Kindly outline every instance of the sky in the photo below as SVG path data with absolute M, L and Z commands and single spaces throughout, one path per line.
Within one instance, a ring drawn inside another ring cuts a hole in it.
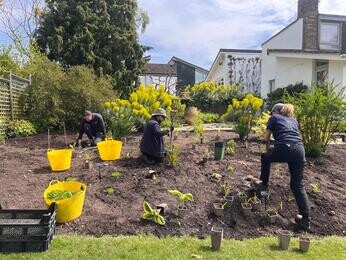
M 296 19 L 297 7 L 297 0 L 138 0 L 140 8 L 148 13 L 150 20 L 145 32 L 141 37 L 142 44 L 153 47 L 148 53 L 151 57 L 151 63 L 167 63 L 171 57 L 175 56 L 202 67 L 209 69 L 220 48 L 239 49 L 259 49 L 264 41 Z M 346 0 L 320 0 L 319 13 L 346 15 Z

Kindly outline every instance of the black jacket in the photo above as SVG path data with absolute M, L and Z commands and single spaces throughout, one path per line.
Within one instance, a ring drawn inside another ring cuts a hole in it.
M 100 133 L 104 134 L 105 136 L 106 131 L 105 124 L 102 115 L 101 115 L 97 113 L 92 113 L 92 120 L 89 122 L 88 122 L 83 118 L 82 120 L 78 139 L 81 139 L 86 128 L 85 129 L 85 124 L 89 124 L 91 129 L 90 129 L 93 134 Z
M 165 149 L 163 140 L 163 136 L 167 133 L 161 131 L 159 123 L 153 118 L 152 118 L 145 124 L 144 128 L 144 132 L 140 145 L 140 149 L 142 153 L 155 157 L 160 158 L 164 157 L 164 153 Z

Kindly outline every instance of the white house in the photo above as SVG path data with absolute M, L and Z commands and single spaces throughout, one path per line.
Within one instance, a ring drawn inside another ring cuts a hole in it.
M 243 92 L 250 92 L 259 93 L 261 84 L 261 50 L 252 50 L 230 49 L 220 49 L 212 65 L 206 78 L 206 81 L 211 81 L 216 82 L 220 85 L 229 85 L 236 84 L 240 86 L 244 87 Z
M 145 85 L 147 86 L 149 85 L 153 85 L 157 88 L 160 84 L 161 85 L 165 86 L 166 91 L 172 94 L 176 94 L 176 89 L 178 80 L 177 79 L 177 75 L 176 71 L 173 66 L 172 66 L 168 64 L 164 64 L 146 63 L 143 72 L 140 76 L 140 82 Z
M 302 82 L 307 85 L 311 85 L 313 83 L 334 82 L 340 89 L 346 85 L 346 16 L 320 14 L 318 10 L 319 0 L 298 0 L 298 15 L 296 20 L 262 44 L 262 64 L 261 93 L 262 97 L 266 97 L 268 93 L 278 88 L 286 87 L 287 85 Z

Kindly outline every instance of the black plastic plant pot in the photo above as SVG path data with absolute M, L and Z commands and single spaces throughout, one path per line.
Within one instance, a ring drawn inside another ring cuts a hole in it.
M 178 207 L 178 217 L 180 218 L 184 218 L 184 216 L 185 216 L 187 211 L 187 207 L 185 206 L 182 206 Z
M 241 203 L 242 209 L 244 216 L 248 217 L 249 216 L 250 216 L 252 208 L 252 205 L 249 203 Z
M 276 211 L 268 211 L 266 212 L 269 224 L 275 224 L 276 220 L 277 220 L 278 214 Z
M 91 170 L 93 167 L 93 162 L 88 160 L 86 160 L 85 163 L 85 169 Z
M 224 213 L 224 208 L 222 203 L 213 203 L 213 206 L 214 214 L 219 217 L 222 217 Z
M 225 142 L 218 141 L 220 142 L 215 142 L 214 155 L 215 160 L 222 160 L 224 159 L 225 149 Z
M 213 251 L 217 251 L 220 250 L 221 244 L 223 237 L 223 229 L 221 228 L 216 227 L 212 227 L 211 232 L 211 237 L 212 249 Z
M 306 237 L 300 237 L 299 240 L 299 247 L 300 251 L 305 253 L 306 252 L 309 250 L 310 244 L 310 239 Z
M 232 205 L 234 200 L 234 196 L 228 195 L 226 196 L 225 197 L 225 201 L 227 202 L 226 207 L 230 208 Z
M 280 232 L 278 237 L 279 243 L 279 247 L 283 250 L 288 250 L 290 242 L 290 241 L 292 234 L 291 232 L 287 230 L 284 230 Z
M 253 211 L 257 211 L 259 210 L 261 205 L 261 201 L 256 197 L 255 198 L 251 200 L 252 210 Z

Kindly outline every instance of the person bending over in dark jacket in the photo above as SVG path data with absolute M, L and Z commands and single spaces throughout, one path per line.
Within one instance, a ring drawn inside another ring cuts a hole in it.
M 156 113 L 152 114 L 152 116 L 149 121 L 145 124 L 143 136 L 140 145 L 140 150 L 143 155 L 144 161 L 149 164 L 156 164 L 162 162 L 166 154 L 165 146 L 164 145 L 163 136 L 169 135 L 169 131 L 173 131 L 173 125 L 170 130 L 165 130 L 161 131 L 160 124 L 164 121 L 167 116 L 165 109 L 159 108 Z
M 84 135 L 85 132 L 89 139 L 91 147 L 92 146 L 94 146 L 99 142 L 103 140 L 106 132 L 105 125 L 103 118 L 100 114 L 96 113 L 92 113 L 92 112 L 87 110 L 86 112 L 85 110 L 84 116 L 81 123 L 79 134 L 77 142 L 78 148 L 81 148 L 81 144 L 83 133 Z
M 288 164 L 290 175 L 290 186 L 295 198 L 300 213 L 295 218 L 296 223 L 302 228 L 308 230 L 310 229 L 310 222 L 308 200 L 305 188 L 303 182 L 303 173 L 305 162 L 305 152 L 301 136 L 299 130 L 299 125 L 297 121 L 293 116 L 294 112 L 294 107 L 290 104 L 277 103 L 272 109 L 271 116 L 268 122 L 264 141 L 269 142 L 272 133 L 275 140 L 274 148 L 266 153 L 262 154 L 261 163 L 261 172 L 260 179 L 262 182 L 262 190 L 266 190 L 269 182 L 270 168 L 272 162 L 284 162 Z

